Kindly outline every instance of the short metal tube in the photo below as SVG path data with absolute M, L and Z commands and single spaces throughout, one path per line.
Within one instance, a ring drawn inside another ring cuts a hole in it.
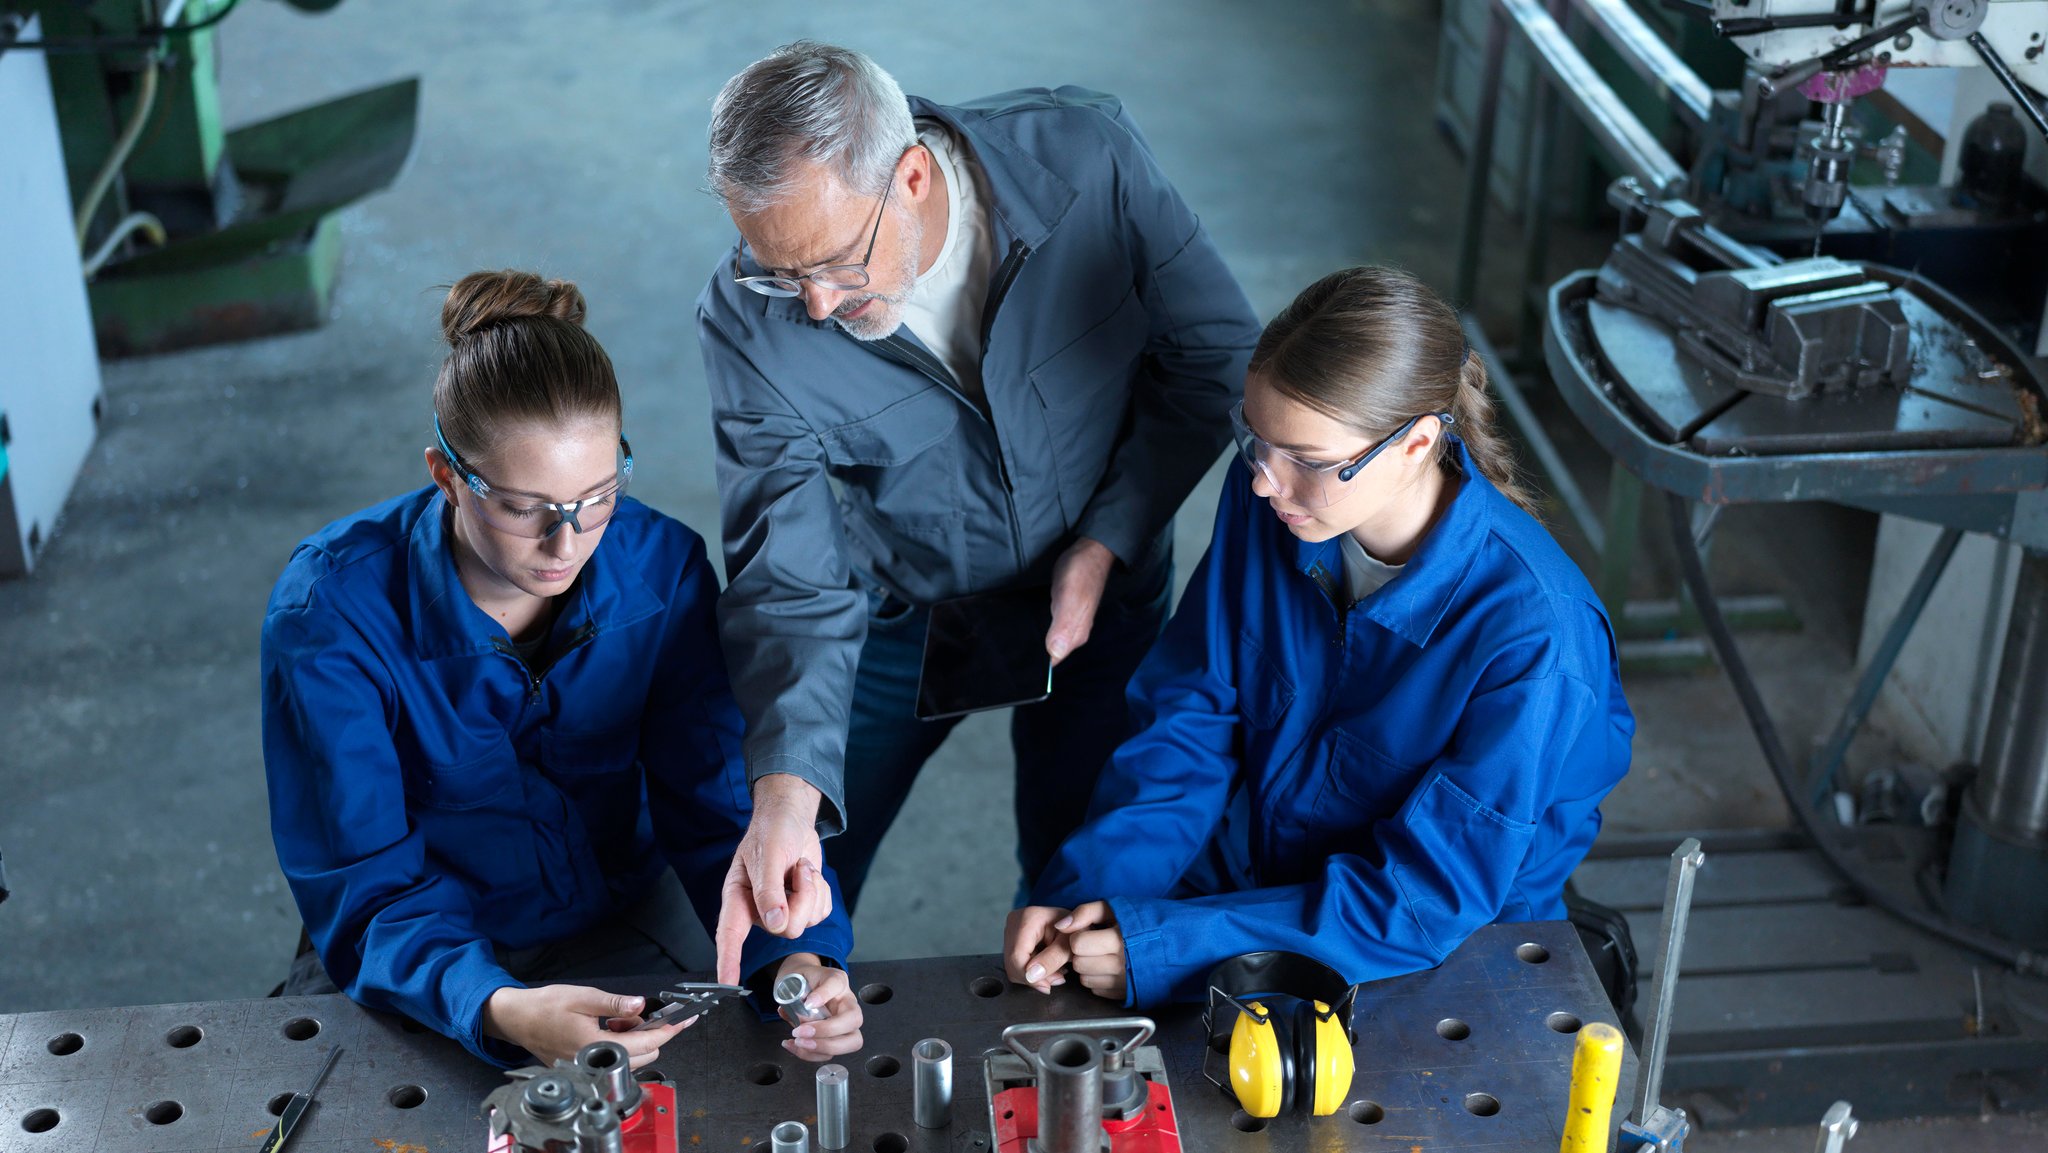
M 808 981 L 802 973 L 790 973 L 779 979 L 773 987 L 773 996 L 778 1006 L 778 1011 L 785 1021 L 794 1027 L 807 1022 L 821 1020 L 830 1015 L 826 1010 L 810 1008 L 805 1000 L 811 991 Z
M 826 1064 L 817 1069 L 816 1080 L 817 1143 L 821 1149 L 832 1150 L 844 1149 L 849 1142 L 849 1073 L 846 1067 L 838 1064 Z
M 596 1084 L 600 1096 L 622 1119 L 630 1116 L 637 1110 L 642 1098 L 642 1090 L 632 1074 L 629 1054 L 623 1046 L 614 1041 L 599 1041 L 586 1046 L 577 1053 L 574 1064 Z
M 802 1122 L 788 1121 L 777 1124 L 770 1132 L 772 1153 L 808 1153 L 809 1131 Z
M 1037 1050 L 1038 1073 L 1039 1153 L 1098 1153 L 1103 1143 L 1104 1131 L 1101 1121 L 1101 1055 L 1097 1043 L 1086 1036 L 1070 1033 L 1057 1036 Z
M 587 1100 L 580 1109 L 573 1128 L 577 1153 L 624 1153 L 623 1132 L 619 1116 L 608 1103 L 600 1100 Z
M 913 1047 L 914 1093 L 914 1121 L 919 1127 L 933 1129 L 944 1128 L 951 1124 L 953 1050 L 945 1040 L 932 1038 L 920 1041 Z

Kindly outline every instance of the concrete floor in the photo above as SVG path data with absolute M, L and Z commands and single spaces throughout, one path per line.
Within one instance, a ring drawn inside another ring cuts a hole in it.
M 1348 262 L 1395 262 L 1448 287 L 1462 167 L 1431 121 L 1437 13 L 1430 0 L 1249 6 L 1218 0 L 1051 1 L 964 9 L 935 3 L 737 6 L 629 0 L 567 5 L 497 0 L 359 0 L 313 18 L 277 4 L 244 5 L 222 32 L 222 102 L 237 124 L 412 73 L 425 79 L 418 154 L 394 189 L 343 214 L 346 254 L 333 320 L 321 331 L 107 366 L 105 426 L 36 577 L 0 587 L 0 834 L 16 896 L 0 909 L 0 1012 L 259 996 L 280 978 L 299 928 L 269 840 L 258 736 L 256 650 L 264 599 L 294 542 L 328 520 L 422 483 L 439 295 L 435 289 L 478 267 L 524 266 L 578 281 L 620 373 L 639 461 L 636 494 L 716 537 L 707 405 L 689 306 L 732 229 L 701 184 L 704 116 L 720 81 L 779 42 L 810 35 L 870 50 L 912 91 L 945 101 L 1021 85 L 1079 83 L 1120 93 L 1264 316 L 1316 276 Z M 932 764 L 883 850 L 855 928 L 864 957 L 993 951 L 1011 890 L 1008 759 L 1000 716 L 965 723 Z M 1871 526 L 1825 509 L 1743 511 L 1727 518 L 1715 561 L 1723 588 L 1787 593 L 1806 616 L 1804 634 L 1757 639 L 1750 648 L 1794 748 L 1804 747 L 1847 690 Z M 1606 807 L 1610 828 L 1627 831 L 1781 823 L 1785 816 L 1725 682 L 1707 675 L 1631 678 L 1640 727 L 1634 771 Z M 2012 1148 L 2040 1127 L 1946 1122 L 1857 1144 L 1868 1149 Z M 1183 574 L 1206 544 L 1221 464 L 1185 507 L 1178 548 Z M 1518 260 L 1503 240 L 1490 248 L 1482 315 L 1503 326 Z M 1804 1148 L 1790 1132 L 1701 1141 L 1701 1148 Z M 1604 236 L 1560 234 L 1560 260 L 1597 259 Z

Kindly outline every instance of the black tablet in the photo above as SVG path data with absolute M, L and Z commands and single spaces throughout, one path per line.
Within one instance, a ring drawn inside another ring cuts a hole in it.
M 1044 586 L 971 595 L 934 604 L 930 612 L 914 715 L 930 720 L 1042 701 L 1050 695 L 1052 666 L 1044 641 L 1052 623 L 1049 588 Z

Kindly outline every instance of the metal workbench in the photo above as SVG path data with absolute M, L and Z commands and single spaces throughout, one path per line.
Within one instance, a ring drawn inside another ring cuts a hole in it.
M 0 1150 L 151 1151 L 254 1150 L 292 1093 L 303 1089 L 332 1045 L 345 1050 L 290 1146 L 298 1153 L 455 1153 L 486 1148 L 481 1102 L 504 1078 L 453 1043 L 401 1018 L 365 1011 L 340 995 L 39 1013 L 0 1017 Z M 1185 1148 L 1191 1153 L 1232 1150 L 1557 1150 L 1577 1024 L 1616 1019 L 1570 924 L 1546 922 L 1485 927 L 1437 969 L 1367 985 L 1358 996 L 1356 1074 L 1346 1108 L 1331 1118 L 1252 1120 L 1202 1078 L 1199 1010 L 1188 1005 L 1156 1013 Z M 865 1049 L 838 1060 L 852 1071 L 850 1153 L 988 1153 L 989 1135 L 981 1056 L 1009 1023 L 1111 1017 L 1121 1010 L 1070 985 L 1048 997 L 1005 983 L 997 957 L 983 956 L 855 964 L 852 977 L 865 1003 Z M 774 1122 L 814 1118 L 814 1065 L 791 1057 L 777 1045 L 787 1030 L 736 1004 L 712 1011 L 668 1046 L 654 1068 L 676 1085 L 682 1148 L 731 1151 L 764 1144 Z M 912 1124 L 910 1048 L 926 1036 L 948 1040 L 955 1052 L 953 1120 L 949 1130 L 923 1130 Z M 618 991 L 653 994 L 661 984 L 647 978 L 607 984 Z M 1635 1073 L 1631 1054 L 1623 1078 L 1623 1102 Z

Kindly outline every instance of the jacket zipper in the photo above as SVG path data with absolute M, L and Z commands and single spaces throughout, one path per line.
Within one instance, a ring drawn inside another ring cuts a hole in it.
M 565 658 L 591 640 L 597 632 L 594 622 L 587 621 L 572 632 L 566 645 L 540 669 L 536 670 L 529 666 L 509 639 L 493 638 L 492 642 L 497 651 L 514 661 L 526 676 L 529 690 L 528 704 L 537 703 L 542 695 L 543 683 L 549 672 Z
M 877 348 L 886 350 L 888 357 L 921 373 L 948 390 L 990 428 L 998 443 L 997 463 L 999 481 L 1005 493 L 1006 509 L 1012 533 L 1013 558 L 1020 573 L 1026 566 L 1021 541 L 1022 533 L 1013 484 L 1004 456 L 1001 432 L 991 415 L 967 399 L 950 371 L 934 357 L 898 334 L 875 343 Z M 1004 262 L 999 268 L 982 317 L 981 342 L 984 354 L 996 313 L 1032 251 L 1022 240 L 1013 240 Z
M 985 360 L 988 341 L 997 312 L 1017 278 L 1025 261 L 1033 251 L 1020 239 L 1014 239 L 999 272 L 983 313 L 980 337 L 981 354 Z M 1005 491 L 1007 510 L 1012 530 L 1013 553 L 1017 569 L 1021 573 L 1027 564 L 1022 547 L 1022 530 L 1013 485 L 1003 460 L 1002 437 L 997 430 L 999 477 Z

